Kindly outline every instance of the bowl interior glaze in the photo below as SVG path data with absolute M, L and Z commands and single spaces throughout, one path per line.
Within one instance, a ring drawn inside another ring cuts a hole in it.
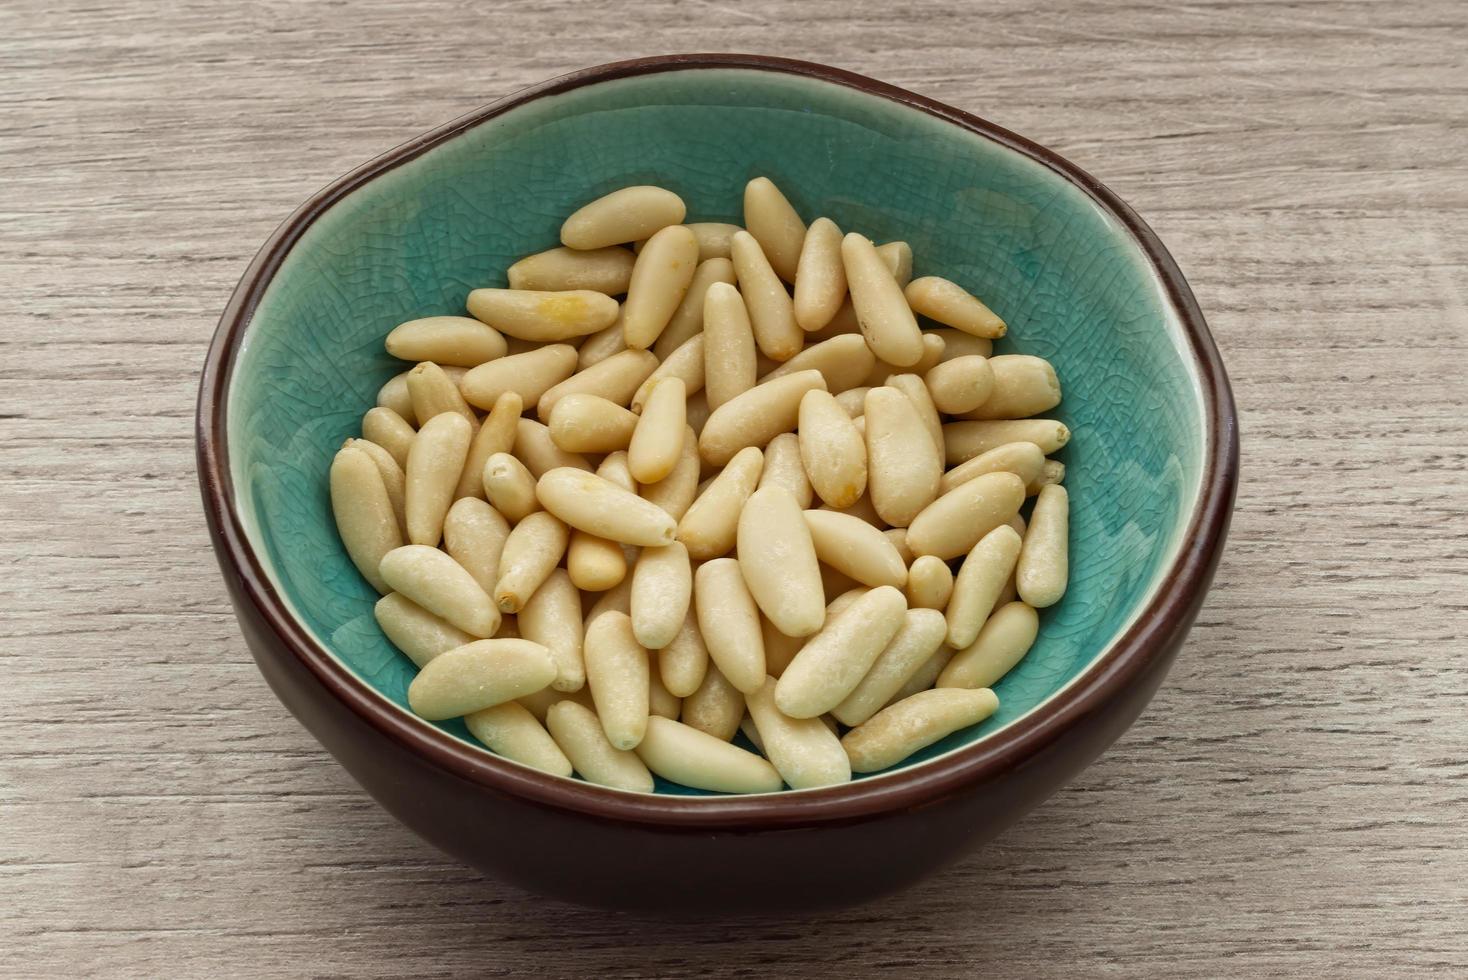
M 407 367 L 384 353 L 381 340 L 400 321 L 435 314 L 460 314 L 470 288 L 505 284 L 504 269 L 520 255 L 555 246 L 562 218 L 590 199 L 627 184 L 658 183 L 684 196 L 693 220 L 739 221 L 743 185 L 756 174 L 773 178 L 807 220 L 823 215 L 879 241 L 905 239 L 913 246 L 916 275 L 940 274 L 968 287 L 1008 320 L 1012 332 L 995 350 L 1038 354 L 1055 362 L 1066 396 L 1056 416 L 1074 431 L 1062 454 L 1071 496 L 1071 585 L 1062 603 L 1043 613 L 1040 639 L 1025 660 L 996 686 L 1002 708 L 984 724 L 945 739 L 896 768 L 919 765 L 1008 726 L 1076 679 L 1138 615 L 1176 555 L 1199 496 L 1205 457 L 1205 423 L 1198 366 L 1180 322 L 1146 255 L 1124 225 L 1058 172 L 999 143 L 878 95 L 800 75 L 734 68 L 700 68 L 610 80 L 535 99 L 476 125 L 365 183 L 322 212 L 284 258 L 253 314 L 230 379 L 226 412 L 230 469 L 241 522 L 274 588 L 315 638 L 367 685 L 402 711 L 414 667 L 383 638 L 372 617 L 373 592 L 349 562 L 334 530 L 325 483 L 330 460 L 389 376 Z M 460 722 L 438 726 L 477 747 Z M 661 793 L 697 792 L 660 784 Z

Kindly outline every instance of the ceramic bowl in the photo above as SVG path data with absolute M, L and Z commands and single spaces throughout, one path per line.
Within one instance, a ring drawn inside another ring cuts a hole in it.
M 481 109 L 380 156 L 314 195 L 275 232 L 251 264 L 224 313 L 204 370 L 197 421 L 200 479 L 215 548 L 246 640 L 277 696 L 386 809 L 433 844 L 487 872 L 549 895 L 591 904 L 727 911 L 859 902 L 911 882 L 1002 831 L 1091 762 L 1134 720 L 1166 672 L 1202 602 L 1226 534 L 1236 484 L 1237 430 L 1225 371 L 1187 284 L 1157 238 L 1115 194 L 1058 155 L 969 114 L 865 77 L 814 64 L 751 56 L 691 55 L 622 62 L 564 76 Z M 746 797 L 720 797 L 662 784 L 654 796 L 619 792 L 522 768 L 479 747 L 459 723 L 427 724 L 404 708 L 412 667 L 380 634 L 371 615 L 375 595 L 349 562 L 334 530 L 325 483 L 330 459 L 399 364 L 383 353 L 382 337 L 401 320 L 460 312 L 471 287 L 504 284 L 504 269 L 519 256 L 556 245 L 560 221 L 582 203 L 626 184 L 657 183 L 679 192 L 696 220 L 739 221 L 743 186 L 755 174 L 771 176 L 808 220 L 820 214 L 877 239 L 910 241 L 920 274 L 940 274 L 966 285 L 1007 318 L 1012 333 L 998 348 L 1051 358 L 1065 386 L 1057 416 L 1075 433 L 1062 456 L 1072 503 L 1072 581 L 1063 602 L 1043 613 L 1040 639 L 1024 661 L 997 685 L 1001 711 L 893 768 L 835 788 Z

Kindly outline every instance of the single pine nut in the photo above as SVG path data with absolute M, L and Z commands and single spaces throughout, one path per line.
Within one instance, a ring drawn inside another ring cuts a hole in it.
M 767 178 L 759 177 L 750 181 L 745 188 L 743 206 L 745 226 L 749 233 L 759 244 L 776 273 L 787 282 L 795 283 L 799 259 L 807 231 L 805 224 L 780 190 Z
M 825 564 L 868 586 L 889 585 L 900 588 L 906 584 L 908 577 L 907 568 L 896 548 L 882 532 L 859 518 L 835 511 L 807 510 L 802 515 L 810 532 L 817 557 Z
M 844 334 L 809 346 L 784 363 L 779 365 L 760 379 L 761 383 L 799 371 L 814 369 L 821 372 L 829 391 L 838 395 L 863 384 L 877 361 L 860 334 Z
M 456 413 L 443 413 L 429 419 L 418 433 L 411 446 L 406 470 L 405 491 L 405 516 L 410 543 L 436 546 L 440 540 L 445 516 L 452 502 L 465 462 L 473 433 L 469 423 Z
M 813 489 L 828 504 L 835 508 L 850 507 L 866 491 L 867 475 L 866 451 L 861 433 L 851 419 L 826 390 L 814 389 L 805 394 L 800 404 L 798 420 L 798 439 L 802 462 Z
M 642 740 L 649 716 L 650 692 L 650 670 L 648 652 L 637 643 L 629 617 L 620 611 L 610 611 L 586 624 L 584 653 L 587 682 L 604 731 L 610 743 L 618 749 L 632 749 Z
M 441 720 L 458 717 L 503 703 L 542 689 L 555 678 L 555 666 L 548 651 L 538 644 L 522 639 L 481 639 L 443 653 L 425 665 L 408 687 L 407 698 L 411 710 L 427 720 Z
M 899 287 L 906 287 L 912 278 L 913 255 L 910 245 L 903 241 L 893 241 L 877 247 L 876 251 L 891 272 Z
M 747 308 L 757 346 L 766 355 L 776 361 L 783 361 L 798 353 L 804 343 L 804 335 L 795 322 L 792 300 L 756 239 L 747 231 L 738 231 L 732 238 L 731 255 L 740 290 Z
M 541 509 L 535 490 L 535 480 L 529 470 L 513 455 L 501 452 L 491 455 L 484 465 L 482 479 L 488 502 L 512 523 L 517 524 L 530 514 Z
M 503 613 L 517 613 L 559 564 L 568 544 L 569 531 L 565 523 L 550 513 L 539 511 L 526 516 L 511 530 L 502 549 L 498 579 L 493 594 L 497 606 Z
M 767 677 L 761 688 L 747 696 L 748 709 L 756 727 L 764 753 L 786 783 L 793 789 L 803 789 L 849 782 L 851 777 L 850 765 L 840 741 L 820 718 L 793 719 L 782 713 L 775 702 L 776 677 Z
M 388 380 L 379 390 L 375 402 L 375 406 L 391 410 L 401 418 L 410 422 L 416 419 L 407 385 L 407 372 L 405 371 Z
M 737 534 L 738 563 L 750 593 L 761 610 L 779 630 L 791 636 L 808 636 L 820 630 L 826 616 L 819 568 L 811 534 L 798 504 L 789 492 L 778 486 L 755 490 L 740 513 Z M 748 690 L 733 677 L 742 690 Z
M 694 234 L 699 243 L 701 262 L 716 258 L 729 258 L 733 234 L 740 230 L 739 226 L 727 223 L 711 222 L 694 222 L 686 225 Z
M 1015 442 L 1033 442 L 1046 456 L 1055 453 L 1070 440 L 1070 431 L 1063 423 L 1049 419 L 1024 419 L 996 421 L 962 421 L 943 425 L 943 433 L 947 465 L 956 465 L 1003 445 Z
M 679 196 L 661 187 L 642 185 L 619 189 L 593 201 L 574 212 L 562 225 L 560 237 L 563 244 L 573 249 L 587 250 L 644 240 L 666 226 L 679 224 L 686 215 L 686 206 Z
M 745 503 L 758 485 L 764 464 L 763 454 L 757 447 L 745 447 L 717 474 L 692 504 L 679 522 L 677 538 L 687 546 L 691 559 L 702 561 L 723 556 L 734 547 L 739 515 Z
M 881 711 L 864 724 L 847 733 L 842 740 L 854 772 L 877 772 L 895 764 L 952 733 L 978 723 L 993 714 L 998 709 L 998 700 L 992 691 L 986 689 L 975 691 L 935 690 L 920 692 Z
M 698 264 L 683 299 L 651 349 L 660 361 L 666 361 L 673 351 L 685 344 L 703 330 L 705 322 L 705 306 L 707 291 L 715 283 L 733 284 L 736 280 L 732 262 L 726 257 L 703 260 Z
M 514 290 L 559 291 L 588 290 L 615 296 L 627 292 L 635 260 L 633 253 L 626 248 L 611 247 L 589 250 L 577 250 L 562 246 L 527 256 L 512 264 L 507 270 L 508 286 Z
M 951 559 L 967 552 L 985 535 L 995 528 L 1006 523 L 1024 501 L 1024 484 L 1013 473 L 999 472 L 984 475 L 961 485 L 934 501 L 913 519 L 908 529 L 908 543 L 916 555 L 932 554 L 944 559 Z
M 642 413 L 652 389 L 656 384 L 666 378 L 675 377 L 684 383 L 686 397 L 703 389 L 705 382 L 705 336 L 701 333 L 691 338 L 675 350 L 671 352 L 635 392 L 631 401 L 632 412 Z
M 1065 474 L 1065 465 L 1057 460 L 1046 459 L 1042 465 L 1039 473 L 1026 487 L 1027 496 L 1036 496 L 1047 486 L 1058 484 L 1063 481 Z
M 1007 329 L 1005 322 L 978 299 L 955 283 L 937 276 L 926 276 L 907 283 L 904 293 L 913 311 L 949 326 L 977 337 L 995 339 L 1005 336 Z
M 523 605 L 516 619 L 520 635 L 545 647 L 556 664 L 557 674 L 551 685 L 556 690 L 570 692 L 581 689 L 586 682 L 586 670 L 582 654 L 584 641 L 580 597 L 566 570 L 554 569 Z
M 692 571 L 686 547 L 679 541 L 669 545 L 642 549 L 634 569 L 630 602 L 632 624 L 639 644 L 650 650 L 659 650 L 671 643 L 687 619 L 692 593 Z
M 504 703 L 466 715 L 464 721 L 471 734 L 500 756 L 533 768 L 556 775 L 568 777 L 572 775 L 572 765 L 541 724 L 525 707 L 513 701 Z
M 628 464 L 633 477 L 641 484 L 652 484 L 665 479 L 673 470 L 682 454 L 686 429 L 686 386 L 680 377 L 668 377 L 659 382 L 649 394 L 648 402 L 636 424 L 628 450 Z
M 945 345 L 941 360 L 945 361 L 967 356 L 979 356 L 987 358 L 992 356 L 993 344 L 991 340 L 974 336 L 959 330 L 947 327 L 925 331 L 925 335 L 930 334 L 943 340 Z
M 435 316 L 408 321 L 393 329 L 385 338 L 385 348 L 392 357 L 417 363 L 426 361 L 446 365 L 472 367 L 503 356 L 506 352 L 506 341 L 498 331 L 473 318 L 453 316 Z
M 636 749 L 637 755 L 652 772 L 663 778 L 692 788 L 731 793 L 775 792 L 781 788 L 781 777 L 771 764 L 759 756 L 686 725 L 661 717 L 648 719 L 646 735 Z
M 1041 490 L 1034 506 L 1017 564 L 1016 585 L 1020 596 L 1030 606 L 1041 608 L 1053 605 L 1065 594 L 1068 576 L 1068 493 L 1062 485 L 1050 485 Z
M 1033 645 L 1038 633 L 1038 616 L 1035 610 L 1025 603 L 1012 601 L 997 609 L 987 621 L 972 644 L 958 651 L 936 680 L 939 687 L 988 688 L 1004 677 L 1025 655 Z
M 841 703 L 855 688 L 904 623 L 906 603 L 901 592 L 889 585 L 862 593 L 828 620 L 824 628 L 807 642 L 783 673 L 776 688 L 776 702 L 784 713 L 795 718 L 811 718 L 827 712 Z
M 435 416 L 447 412 L 459 414 L 475 428 L 478 424 L 478 418 L 460 393 L 459 385 L 438 365 L 431 362 L 422 362 L 407 372 L 407 383 L 415 417 L 420 428 Z
M 510 529 L 504 517 L 492 505 L 476 498 L 461 498 L 450 508 L 443 522 L 443 545 L 449 555 L 464 568 L 487 593 L 491 593 L 497 581 L 501 554 Z
M 726 679 L 716 666 L 709 664 L 698 687 L 684 699 L 681 719 L 683 723 L 724 741 L 731 740 L 746 709 L 745 696 Z
M 644 350 L 651 347 L 666 327 L 688 291 L 698 264 L 698 246 L 692 232 L 679 224 L 659 230 L 651 237 L 637 257 L 623 310 L 624 337 L 629 348 Z
M 603 538 L 638 546 L 657 546 L 673 543 L 676 526 L 674 520 L 658 506 L 601 477 L 573 468 L 556 468 L 545 473 L 537 483 L 537 496 L 546 510 L 571 526 Z
M 624 350 L 560 382 L 540 395 L 537 401 L 537 413 L 542 421 L 548 420 L 557 400 L 573 393 L 584 393 L 597 395 L 624 407 L 628 405 L 633 395 L 658 365 L 655 356 L 644 350 Z
M 1062 396 L 1060 383 L 1052 364 L 1043 358 L 1027 355 L 1002 355 L 988 359 L 993 375 L 992 393 L 986 399 L 971 410 L 964 410 L 964 418 L 980 420 L 1012 420 L 1029 418 L 1051 410 L 1060 404 Z
M 664 685 L 673 696 L 686 699 L 694 693 L 702 683 L 709 666 L 709 657 L 697 623 L 696 615 L 691 605 L 673 641 L 657 651 L 658 671 Z
M 388 639 L 420 668 L 440 654 L 473 641 L 474 637 L 429 612 L 399 593 L 389 593 L 378 600 L 374 607 L 374 616 Z
M 953 573 L 944 561 L 932 555 L 924 555 L 916 558 L 909 570 L 907 587 L 905 591 L 910 608 L 943 609 L 949 601 L 954 583 Z
M 925 373 L 924 380 L 934 403 L 939 411 L 950 414 L 968 412 L 984 403 L 994 389 L 994 373 L 985 357 L 967 356 L 942 361 Z
M 592 467 L 584 455 L 565 451 L 556 445 L 547 426 L 533 419 L 521 417 L 516 421 L 516 432 L 513 454 L 521 460 L 532 475 L 537 478 L 552 469 L 566 467 L 590 471 Z
M 347 439 L 341 448 L 355 448 L 364 452 L 371 458 L 378 469 L 401 533 L 406 538 L 407 531 L 405 509 L 406 478 L 402 469 L 388 451 L 382 447 L 365 439 Z
M 485 462 L 495 453 L 511 451 L 515 440 L 518 419 L 523 409 L 522 399 L 516 392 L 504 392 L 495 402 L 488 416 L 483 420 L 470 445 L 454 495 L 456 500 L 465 497 L 483 498 L 485 494 L 482 477 Z
M 698 492 L 701 469 L 696 436 L 690 427 L 685 426 L 679 457 L 672 472 L 665 478 L 655 483 L 644 485 L 641 489 L 641 497 L 662 509 L 676 522 L 682 518 L 693 502 Z
M 606 294 L 589 290 L 552 291 L 482 288 L 471 291 L 467 300 L 468 311 L 477 319 L 512 337 L 539 343 L 561 342 L 595 333 L 612 325 L 617 320 L 619 308 L 617 302 Z
M 694 574 L 694 603 L 700 632 L 712 661 L 736 689 L 747 692 L 762 683 L 765 675 L 765 658 L 760 626 L 760 613 L 735 558 L 720 558 L 701 564 Z
M 944 451 L 942 422 L 937 409 L 922 378 L 916 374 L 895 374 L 887 379 L 886 385 L 900 390 L 909 398 L 924 424 L 940 461 Z
M 814 494 L 800 457 L 797 434 L 789 432 L 776 435 L 765 448 L 764 463 L 758 486 L 781 486 L 790 491 L 802 509 L 808 508 L 814 500 Z
M 704 460 L 715 466 L 725 465 L 739 450 L 749 446 L 765 446 L 778 434 L 791 431 L 796 427 L 801 399 L 809 390 L 825 388 L 825 382 L 819 371 L 809 370 L 794 373 L 756 386 L 724 403 L 712 412 L 699 438 L 699 450 Z
M 944 493 L 981 475 L 994 472 L 1010 472 L 1015 474 L 1029 487 L 1040 475 L 1046 461 L 1044 455 L 1036 444 L 1025 442 L 1016 442 L 1002 445 L 973 458 L 946 472 L 940 484 L 940 493 Z
M 944 640 L 946 626 L 942 613 L 932 608 L 910 608 L 905 614 L 903 626 L 884 649 L 857 687 L 830 713 L 841 723 L 850 726 L 860 725 L 885 706 L 892 697 L 937 651 Z
M 571 700 L 562 700 L 552 705 L 547 712 L 547 727 L 552 737 L 571 762 L 576 772 L 589 782 L 617 789 L 648 793 L 653 792 L 654 782 L 652 775 L 635 753 L 615 748 L 606 737 L 597 715 L 584 705 Z
M 848 233 L 842 241 L 842 257 L 852 301 L 863 335 L 877 358 L 900 367 L 916 364 L 923 355 L 922 335 L 890 268 L 877 253 L 871 241 L 856 233 Z
M 575 393 L 558 399 L 550 414 L 548 426 L 552 440 L 562 450 L 575 453 L 605 453 L 628 448 L 640 418 L 631 411 L 597 395 Z
M 895 387 L 880 387 L 868 392 L 863 416 L 866 420 L 865 440 L 868 459 L 868 497 L 876 513 L 889 525 L 906 526 L 935 499 L 942 473 L 942 462 L 932 448 L 932 442 L 917 410 L 905 393 Z
M 705 388 L 710 409 L 715 409 L 754 386 L 756 381 L 756 353 L 754 337 L 743 298 L 734 286 L 721 282 L 710 285 L 706 293 L 703 322 Z
M 948 625 L 947 643 L 955 649 L 970 646 L 997 603 L 1006 584 L 1013 574 L 1021 548 L 1022 536 L 1007 524 L 993 529 L 981 538 L 970 551 L 960 567 L 946 613 Z
M 396 411 L 390 408 L 379 406 L 368 410 L 363 417 L 362 426 L 363 438 L 387 450 L 399 467 L 405 467 L 410 447 L 416 434 L 414 428 Z
M 355 448 L 342 448 L 333 458 L 329 478 L 332 507 L 339 534 L 350 558 L 367 581 L 381 594 L 394 590 L 378 570 L 383 558 L 403 543 L 399 525 L 378 466 L 366 452 Z
M 827 217 L 816 218 L 805 233 L 798 261 L 793 306 L 797 324 L 808 333 L 822 329 L 831 322 L 845 299 L 847 287 L 841 252 L 842 231 Z
M 576 349 L 568 344 L 550 344 L 524 353 L 512 354 L 471 369 L 465 375 L 461 383 L 464 398 L 477 407 L 490 409 L 504 392 L 513 392 L 519 395 L 524 405 L 533 404 L 546 391 L 570 377 L 576 369 L 578 357 Z
M 573 530 L 568 545 L 566 565 L 570 578 L 577 588 L 589 592 L 602 592 L 615 586 L 624 580 L 627 570 L 627 564 L 620 544 L 580 530 Z

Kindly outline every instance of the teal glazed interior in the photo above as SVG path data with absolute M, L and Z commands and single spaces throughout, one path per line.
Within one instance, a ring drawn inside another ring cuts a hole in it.
M 913 247 L 916 274 L 942 274 L 968 287 L 1008 320 L 1011 332 L 995 351 L 1034 353 L 1054 361 L 1066 392 L 1056 416 L 1074 431 L 1063 453 L 1072 504 L 1070 588 L 1062 603 L 1042 613 L 1040 639 L 1024 661 L 995 687 L 1002 707 L 988 722 L 945 739 L 895 769 L 920 764 L 1007 726 L 1077 678 L 1133 620 L 1166 574 L 1194 510 L 1203 477 L 1205 426 L 1196 361 L 1145 254 L 1123 226 L 1075 186 L 1040 162 L 924 112 L 831 82 L 782 73 L 722 68 L 680 70 L 592 84 L 521 104 L 370 180 L 322 213 L 283 259 L 249 325 L 231 379 L 227 408 L 230 463 L 241 518 L 274 586 L 317 638 L 371 688 L 402 709 L 414 667 L 381 636 L 371 613 L 376 594 L 358 575 L 337 538 L 326 492 L 329 461 L 389 376 L 406 368 L 383 353 L 382 338 L 400 321 L 435 314 L 460 314 L 470 288 L 505 284 L 504 269 L 519 256 L 556 245 L 561 220 L 584 202 L 621 186 L 656 182 L 687 200 L 691 219 L 739 221 L 743 186 L 753 175 L 771 176 L 808 221 L 821 214 L 877 240 L 906 239 Z M 476 746 L 460 722 L 439 726 Z M 658 792 L 696 794 L 664 783 Z

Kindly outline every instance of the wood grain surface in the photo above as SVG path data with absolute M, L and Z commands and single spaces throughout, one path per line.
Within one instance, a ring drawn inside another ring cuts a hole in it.
M 1468 284 L 1468 7 L 1460 2 L 885 2 L 870 0 L 475 3 L 9 0 L 0 10 L 0 679 L 0 976 L 790 976 L 911 977 L 1463 975 L 1468 968 Z M 1228 363 L 1241 407 L 1245 473 L 1232 535 L 1212 595 L 1175 670 L 1142 720 L 1078 780 L 985 851 L 913 890 L 867 908 L 811 917 L 672 924 L 557 905 L 478 877 L 427 847 L 378 809 L 269 694 L 238 635 L 206 538 L 195 481 L 191 427 L 197 373 L 220 308 L 257 245 L 301 199 L 342 171 L 446 119 L 547 76 L 622 57 L 686 50 L 742 50 L 808 58 L 860 71 L 968 109 L 1058 149 L 1111 185 L 1155 227 L 1192 281 Z

